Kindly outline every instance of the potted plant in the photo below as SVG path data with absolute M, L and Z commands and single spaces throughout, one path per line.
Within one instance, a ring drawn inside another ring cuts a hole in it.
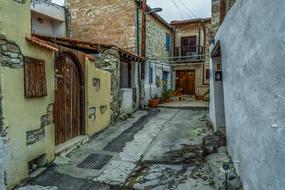
M 172 95 L 173 97 L 173 92 L 171 90 L 167 90 L 167 91 L 163 93 L 164 102 L 169 103 L 171 100 Z
M 154 98 L 150 99 L 149 102 L 149 106 L 152 108 L 157 108 L 159 104 L 159 99 L 157 95 L 155 95 Z

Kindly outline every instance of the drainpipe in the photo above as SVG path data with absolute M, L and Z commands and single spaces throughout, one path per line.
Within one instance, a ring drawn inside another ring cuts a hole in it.
M 140 55 L 141 51 L 140 53 L 140 21 L 139 17 L 140 7 L 138 2 L 136 2 L 136 49 L 137 55 Z
M 199 53 L 198 51 L 199 55 L 200 53 L 201 39 L 201 26 L 199 26 L 199 35 L 198 39 L 199 37 L 198 44 L 198 49 Z
M 144 110 L 144 105 L 143 100 L 144 98 L 142 92 L 144 92 L 144 82 L 143 78 L 145 78 L 141 75 L 143 74 L 142 70 L 145 69 L 141 67 L 145 66 L 141 63 L 138 63 L 138 81 L 139 95 L 139 99 L 140 103 L 139 104 L 142 110 L 143 108 Z M 136 1 L 136 52 L 138 56 L 141 55 L 140 48 L 140 5 L 139 1 Z
M 65 29 L 66 27 L 65 31 L 66 29 L 65 33 L 66 37 L 70 38 L 71 36 L 71 16 L 70 16 L 68 8 L 66 6 L 64 7 L 65 13 Z
M 175 27 L 173 27 L 172 40 L 173 38 L 172 43 L 172 47 L 171 58 L 172 56 L 171 61 L 173 61 L 176 59 L 172 57 L 174 57 L 177 56 L 175 46 L 176 48 L 176 31 Z M 171 82 L 170 86 L 171 84 L 171 89 L 174 89 L 174 83 L 173 78 L 174 78 L 173 74 L 174 66 L 173 67 L 170 63 L 170 69 L 171 71 L 170 76 L 171 80 L 170 84 Z
M 206 58 L 205 52 L 206 42 L 206 31 L 205 27 L 204 23 L 205 25 L 205 20 L 201 20 L 201 24 L 203 31 L 204 37 L 203 42 L 204 40 L 203 45 L 203 49 L 202 53 L 205 58 Z M 204 61 L 203 68 L 203 76 L 202 74 L 203 78 L 203 86 L 205 83 L 205 79 L 204 81 L 205 77 L 205 63 Z

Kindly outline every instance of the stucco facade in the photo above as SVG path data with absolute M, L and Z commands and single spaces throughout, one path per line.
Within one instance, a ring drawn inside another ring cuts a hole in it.
M 285 15 L 284 11 L 285 3 L 283 0 L 278 0 L 271 2 L 264 0 L 255 1 L 251 0 L 245 1 L 241 0 L 237 0 L 225 18 L 215 37 L 215 44 L 213 44 L 213 48 L 217 47 L 216 44 L 220 43 L 220 60 L 223 77 L 222 86 L 224 98 L 222 100 L 224 104 L 225 115 L 224 119 L 227 133 L 227 140 L 228 150 L 235 164 L 236 169 L 241 177 L 245 190 L 283 190 L 285 186 L 285 172 L 284 168 L 285 162 L 284 136 L 285 110 L 285 93 L 284 86 L 279 85 L 284 84 L 285 76 L 284 54 L 285 50 L 284 42 L 284 23 Z M 216 60 L 212 58 L 211 73 L 211 98 L 210 115 L 213 122 L 217 118 L 216 109 L 218 105 L 216 99 L 217 94 L 215 94 L 216 82 L 214 77 Z
M 27 132 L 41 128 L 41 117 L 47 114 L 47 109 L 53 102 L 54 97 L 53 93 L 54 85 L 54 80 L 47 80 L 47 88 L 48 96 L 37 99 L 25 99 L 24 94 L 24 84 L 23 80 L 24 76 L 23 67 L 23 61 L 22 59 L 19 68 L 13 68 L 1 65 L 1 81 L 2 97 L 3 126 L 5 142 L 5 182 L 8 189 L 12 187 L 22 179 L 28 176 L 28 161 L 45 154 L 47 161 L 51 161 L 54 157 L 54 125 L 53 123 L 43 126 L 45 131 L 45 136 L 43 140 L 27 147 L 26 138 Z M 25 37 L 30 34 L 31 28 L 30 20 L 31 16 L 30 7 L 30 0 L 23 3 L 15 1 L 3 1 L 0 6 L 0 12 L 1 16 L 0 21 L 1 28 L 0 33 L 4 35 L 7 41 L 17 44 L 22 55 L 39 58 L 45 61 L 46 77 L 53 79 L 54 74 L 53 67 L 53 52 L 49 50 L 33 46 L 33 45 L 26 41 Z M 26 23 L 22 21 L 26 19 Z M 16 19 L 20 17 L 21 19 Z
M 42 164 L 50 163 L 54 158 L 55 152 L 55 127 L 52 116 L 53 110 L 55 83 L 54 62 L 56 54 L 52 50 L 38 46 L 26 40 L 26 36 L 31 36 L 31 1 L 1 1 L 0 10 L 0 50 L 1 100 L 1 143 L 0 147 L 4 147 L 4 153 L 1 148 L 0 161 L 0 176 L 4 176 L 0 182 L 1 188 L 3 179 L 8 190 L 11 189 L 24 178 L 29 175 L 29 162 L 39 157 L 43 156 Z M 110 74 L 98 69 L 86 58 L 86 82 L 88 87 L 84 102 L 86 102 L 86 135 L 91 135 L 107 127 L 110 121 L 110 91 L 111 87 Z M 24 80 L 24 72 L 23 65 L 25 56 L 36 58 L 44 61 L 45 74 L 47 90 L 47 95 L 40 98 L 25 98 Z M 91 86 L 94 78 L 99 79 L 103 88 L 99 91 L 95 90 L 96 86 Z M 96 107 L 97 111 L 95 117 L 89 117 L 87 107 Z M 81 53 L 83 57 L 86 54 Z

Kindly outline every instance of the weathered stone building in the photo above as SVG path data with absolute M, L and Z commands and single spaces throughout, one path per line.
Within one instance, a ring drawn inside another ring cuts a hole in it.
M 285 130 L 284 126 L 285 120 L 285 90 L 284 86 L 285 76 L 284 51 L 285 53 L 285 37 L 284 33 L 285 25 L 285 11 L 284 13 L 285 2 L 282 0 L 269 1 L 265 0 L 237 0 L 232 7 L 227 13 L 214 38 L 211 49 L 211 75 L 210 86 L 211 90 L 210 111 L 210 117 L 213 124 L 217 130 L 224 127 L 226 130 L 228 151 L 234 162 L 237 171 L 242 179 L 245 190 L 283 190 L 285 186 L 285 169 L 284 171 L 285 159 L 284 138 Z
M 140 56 L 141 39 L 142 17 L 141 2 L 137 0 L 118 0 L 104 1 L 68 0 L 67 4 L 71 17 L 71 36 L 79 39 L 88 40 L 101 43 L 114 44 L 135 54 Z M 139 85 L 130 87 L 136 89 L 136 93 L 133 94 L 139 98 L 141 97 L 145 97 L 145 103 L 154 94 L 150 95 L 150 88 L 154 89 L 155 93 L 160 96 L 163 88 L 154 84 L 150 84 L 148 80 L 143 81 L 141 78 L 149 78 L 150 69 L 155 67 L 156 63 L 161 63 L 159 57 L 169 57 L 172 53 L 173 31 L 171 26 L 156 13 L 153 12 L 146 15 L 147 19 L 146 30 L 146 63 L 143 68 L 138 64 L 134 64 L 134 71 L 133 75 L 139 77 Z M 167 64 L 162 62 L 167 68 L 165 71 L 169 72 L 168 79 L 170 85 L 170 76 L 171 78 L 170 68 Z M 125 73 L 127 69 L 122 63 L 121 72 Z M 124 88 L 125 93 L 129 92 L 128 88 Z M 121 78 L 123 84 L 126 78 L 122 77 Z M 162 77 L 158 80 L 162 82 Z M 161 73 L 157 76 L 162 76 L 162 72 Z M 151 10 L 149 6 L 147 10 Z M 143 73 L 146 76 L 141 76 Z M 143 70 L 147 72 L 142 73 Z M 155 72 L 151 75 L 154 76 Z
M 173 88 L 176 90 L 182 90 L 183 94 L 188 95 L 193 95 L 202 96 L 208 91 L 209 87 L 209 58 L 208 54 L 209 50 L 209 43 L 211 35 L 211 19 L 207 18 L 208 19 L 196 19 L 180 21 L 174 21 L 170 23 L 175 29 L 175 45 L 174 54 L 175 58 L 172 60 L 173 74 Z
M 136 18 L 138 18 L 136 11 L 137 4 L 135 0 L 113 0 L 109 1 L 101 0 L 67 0 L 67 6 L 69 11 L 70 17 L 70 21 L 71 37 L 91 41 L 99 43 L 112 44 L 116 45 L 133 53 L 136 53 L 136 41 L 137 39 Z
M 161 97 L 163 92 L 171 89 L 172 81 L 172 76 L 171 67 L 168 62 L 169 58 L 173 55 L 173 27 L 169 25 L 166 21 L 157 14 L 153 13 L 154 14 L 146 14 L 146 35 L 147 33 L 146 40 L 146 60 L 144 78 L 144 100 L 147 105 L 148 100 L 156 96 Z M 150 7 L 148 7 L 148 11 L 152 11 Z

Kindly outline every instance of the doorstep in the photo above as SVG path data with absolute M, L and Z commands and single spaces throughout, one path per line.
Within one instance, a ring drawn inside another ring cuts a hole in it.
M 88 142 L 89 141 L 89 137 L 85 135 L 81 135 L 67 141 L 66 142 L 56 146 L 55 149 L 55 154 L 56 156 L 61 155 L 65 156 L 66 155 L 71 152 L 75 149 L 84 144 Z

